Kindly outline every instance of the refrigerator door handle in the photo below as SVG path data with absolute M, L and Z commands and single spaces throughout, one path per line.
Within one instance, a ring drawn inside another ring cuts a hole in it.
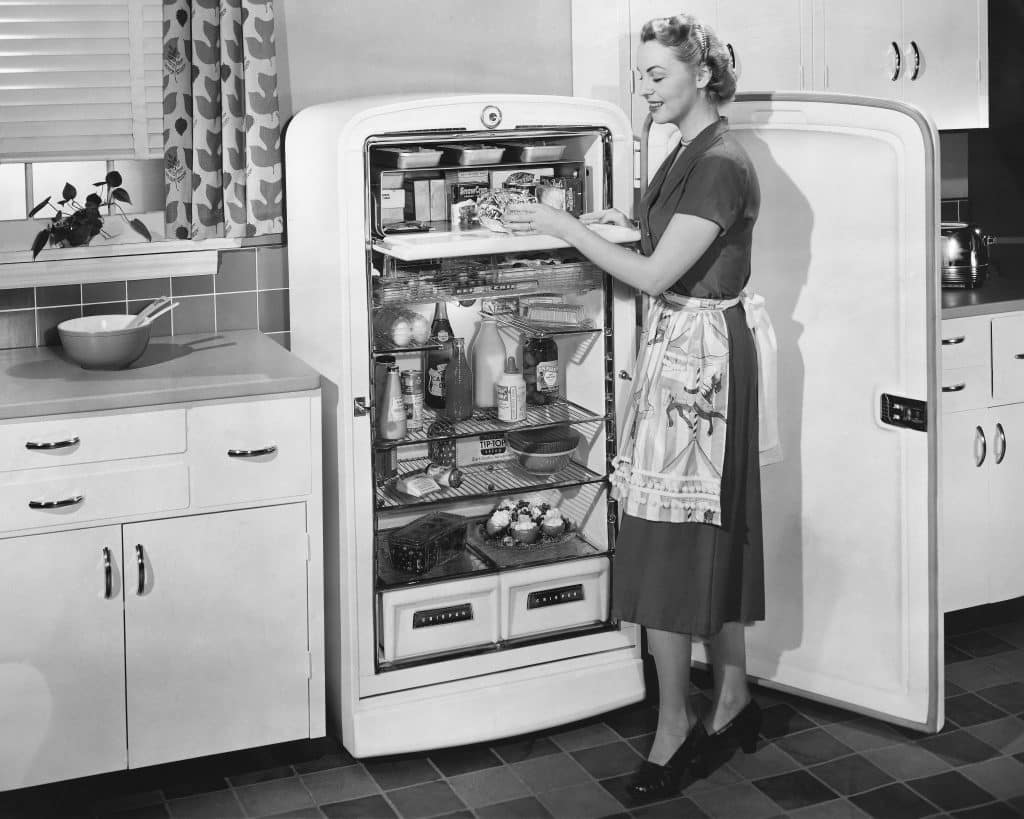
M 373 403 L 368 401 L 365 397 L 360 396 L 355 398 L 353 402 L 353 412 L 356 417 L 362 417 L 368 415 L 373 407 Z

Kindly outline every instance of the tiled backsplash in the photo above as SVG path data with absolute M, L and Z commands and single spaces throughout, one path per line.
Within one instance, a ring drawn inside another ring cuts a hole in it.
M 135 313 L 156 297 L 170 294 L 180 303 L 178 307 L 155 321 L 153 336 L 165 336 L 247 329 L 257 329 L 289 348 L 289 327 L 287 255 L 284 246 L 268 246 L 220 252 L 217 276 L 197 276 L 0 290 L 0 349 L 60 344 L 55 326 L 60 322 L 71 317 L 109 313 Z

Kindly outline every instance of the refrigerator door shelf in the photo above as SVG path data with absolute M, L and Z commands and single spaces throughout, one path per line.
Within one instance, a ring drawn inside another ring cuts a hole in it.
M 513 639 L 604 622 L 609 616 L 609 561 L 605 556 L 582 560 L 504 572 L 499 575 L 501 611 L 501 634 L 503 639 Z
M 568 243 L 554 237 L 541 233 L 515 235 L 496 233 L 483 227 L 459 231 L 398 234 L 374 241 L 372 249 L 401 260 L 412 261 L 444 257 L 490 254 L 505 254 L 554 249 L 570 247 Z M 602 238 L 620 244 L 634 243 L 640 240 L 639 230 L 607 224 L 594 224 L 589 227 Z

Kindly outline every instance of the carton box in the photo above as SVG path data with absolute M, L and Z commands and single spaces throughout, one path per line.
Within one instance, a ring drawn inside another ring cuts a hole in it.
M 405 181 L 405 218 L 409 220 L 424 221 L 431 221 L 429 179 L 415 179 Z
M 551 167 L 524 168 L 496 170 L 490 172 L 490 186 L 492 190 L 498 190 L 502 189 L 504 183 L 507 178 L 513 174 L 525 172 L 530 173 L 534 176 L 534 185 L 542 176 L 554 176 L 554 169 Z
M 557 177 L 552 176 L 541 178 L 535 189 L 535 194 L 541 203 L 563 210 L 578 216 L 583 212 L 583 180 L 577 177 Z
M 508 449 L 506 439 L 503 433 L 495 432 L 480 436 L 456 439 L 456 462 L 461 467 L 473 465 L 506 461 L 513 459 L 515 455 Z
M 429 209 L 431 221 L 446 221 L 450 218 L 447 196 L 446 184 L 443 178 L 428 180 L 429 186 Z

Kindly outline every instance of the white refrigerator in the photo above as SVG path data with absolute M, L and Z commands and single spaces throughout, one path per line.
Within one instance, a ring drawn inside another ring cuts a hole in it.
M 606 482 L 630 388 L 638 315 L 635 295 L 557 240 L 541 235 L 514 236 L 471 224 L 453 226 L 448 195 L 500 186 L 509 173 L 526 171 L 547 185 L 573 189 L 574 207 L 632 209 L 639 170 L 628 118 L 611 104 L 578 98 L 510 95 L 353 99 L 304 109 L 289 125 L 285 139 L 291 349 L 323 374 L 327 686 L 329 717 L 346 748 L 357 758 L 472 743 L 563 724 L 635 702 L 644 696 L 639 627 L 610 617 L 618 510 Z M 751 287 L 766 297 L 779 342 L 781 461 L 763 468 L 768 619 L 748 630 L 750 671 L 760 682 L 931 732 L 942 726 L 941 619 L 936 599 L 937 361 L 937 138 L 933 127 L 910 108 L 861 100 L 804 96 L 750 96 L 730 105 L 729 120 L 757 166 L 762 192 Z M 427 407 L 421 425 L 396 442 L 375 433 L 375 365 L 392 355 L 400 369 L 419 369 L 438 341 L 389 334 L 396 310 L 429 323 L 438 301 L 445 303 L 455 336 L 472 341 L 483 313 L 496 314 L 507 346 L 521 358 L 526 338 L 551 338 L 558 350 L 558 393 L 549 404 L 530 406 L 525 421 L 506 425 L 487 409 L 447 426 Z M 487 537 L 483 524 L 501 500 L 558 507 L 568 524 L 565 534 L 527 544 Z M 572 430 L 581 440 L 567 464 L 549 476 L 526 471 L 508 447 L 510 434 Z M 396 549 L 406 528 L 434 515 L 466 521 L 454 547 L 426 549 L 414 565 Z M 399 491 L 397 477 L 420 472 L 431 459 L 454 454 L 465 479 L 419 497 Z M 645 153 L 655 165 L 672 138 L 656 128 Z M 573 318 L 533 321 L 530 310 L 552 302 Z M 637 231 L 597 227 L 611 241 L 636 245 Z

